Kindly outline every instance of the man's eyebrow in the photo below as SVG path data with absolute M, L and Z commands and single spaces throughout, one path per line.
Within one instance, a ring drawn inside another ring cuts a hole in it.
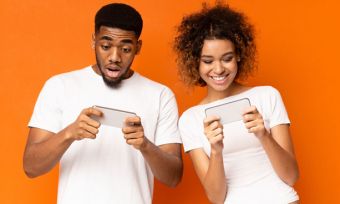
M 126 43 L 131 44 L 134 42 L 130 39 L 123 39 L 119 42 L 122 43 Z M 113 41 L 113 38 L 112 38 L 108 36 L 102 36 L 100 39 L 100 40 L 104 40 Z
M 130 39 L 124 39 L 120 41 L 123 43 L 127 43 L 132 44 L 134 42 Z
M 107 40 L 112 41 L 113 39 L 111 37 L 107 36 L 103 36 L 99 39 L 102 40 Z

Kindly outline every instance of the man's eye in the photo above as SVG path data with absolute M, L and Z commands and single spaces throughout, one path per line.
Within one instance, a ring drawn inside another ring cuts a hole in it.
M 108 45 L 101 45 L 101 47 L 103 50 L 107 50 L 111 47 Z
M 122 48 L 122 50 L 124 53 L 128 53 L 132 51 L 131 50 L 130 48 Z

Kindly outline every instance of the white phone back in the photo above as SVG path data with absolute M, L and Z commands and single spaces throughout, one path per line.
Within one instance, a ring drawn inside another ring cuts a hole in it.
M 244 98 L 238 100 L 219 105 L 207 108 L 205 111 L 207 117 L 208 116 L 212 115 L 219 116 L 221 119 L 221 123 L 224 124 L 230 123 L 236 121 L 242 120 L 242 114 L 245 108 L 250 106 L 250 102 L 248 98 Z
M 113 126 L 118 128 L 122 128 L 125 118 L 129 117 L 133 117 L 137 115 L 135 113 L 121 110 L 110 108 L 99 106 L 95 106 L 93 107 L 99 110 L 103 113 L 102 117 L 100 117 L 93 115 L 90 117 L 97 121 L 101 123 L 103 125 Z

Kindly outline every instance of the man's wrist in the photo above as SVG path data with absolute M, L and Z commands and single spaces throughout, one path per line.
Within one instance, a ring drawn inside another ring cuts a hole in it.
M 147 151 L 149 148 L 151 142 L 147 139 L 148 138 L 144 136 L 144 138 L 143 142 L 140 147 L 140 151 L 143 152 L 147 152 Z

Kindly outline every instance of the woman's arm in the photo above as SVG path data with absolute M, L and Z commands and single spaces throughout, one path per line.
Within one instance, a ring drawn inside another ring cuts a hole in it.
M 275 171 L 280 178 L 288 185 L 293 186 L 296 182 L 299 176 L 299 172 L 297 163 L 294 152 L 291 138 L 289 129 L 289 125 L 285 124 L 281 125 L 277 125 L 271 129 L 271 133 L 267 133 L 263 138 L 262 136 L 260 140 L 262 145 L 268 156 Z
M 277 175 L 287 184 L 291 186 L 295 184 L 299 176 L 298 166 L 296 161 L 289 129 L 289 125 L 287 124 L 278 125 L 272 128 L 271 129 L 270 133 L 265 129 L 264 122 L 262 116 L 258 111 L 254 105 L 247 110 L 245 112 L 243 116 L 246 127 L 250 133 L 254 133 L 261 143 L 268 156 L 273 167 Z
M 210 158 L 206 155 L 202 148 L 191 150 L 189 153 L 195 170 L 204 188 L 208 198 L 212 203 L 224 203 L 225 198 L 227 193 L 227 186 L 224 169 L 222 152 L 223 148 L 223 126 L 219 123 L 219 118 L 215 117 L 208 117 L 204 122 L 205 134 L 211 146 Z
M 204 153 L 203 149 L 195 149 L 190 151 L 189 153 L 195 170 L 204 188 L 208 198 L 212 203 L 223 203 L 225 199 L 227 192 L 227 186 L 226 182 L 225 177 L 222 154 L 217 154 L 211 153 L 210 158 Z

